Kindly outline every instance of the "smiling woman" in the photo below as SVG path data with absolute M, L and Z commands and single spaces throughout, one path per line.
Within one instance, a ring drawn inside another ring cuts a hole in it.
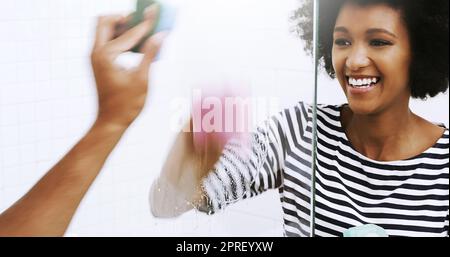
M 432 146 L 441 136 L 444 129 L 430 123 L 411 112 L 409 108 L 410 98 L 423 98 L 432 97 L 448 89 L 448 1 L 437 1 L 431 5 L 425 1 L 383 0 L 373 0 L 329 1 L 323 0 L 319 8 L 321 12 L 319 46 L 319 56 L 323 58 L 324 67 L 331 78 L 337 78 L 348 100 L 348 106 L 343 106 L 341 119 L 342 124 L 354 147 L 365 155 L 380 160 L 395 160 L 413 157 Z M 306 5 L 295 14 L 299 21 L 298 31 L 301 38 L 307 42 L 307 49 L 311 49 L 312 37 L 309 29 L 311 18 L 308 10 L 311 1 L 307 1 Z M 397 138 L 415 138 L 416 144 L 411 144 L 411 140 L 404 140 L 403 145 L 396 142 L 397 153 L 393 152 L 394 148 L 385 144 L 387 140 L 380 140 L 376 143 L 368 138 L 379 138 L 382 131 L 391 136 L 396 132 L 399 124 L 404 124 Z M 376 151 L 367 141 L 392 150 Z M 353 133 L 357 130 L 365 133 Z

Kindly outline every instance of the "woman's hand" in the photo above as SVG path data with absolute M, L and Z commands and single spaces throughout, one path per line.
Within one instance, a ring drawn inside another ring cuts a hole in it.
M 155 23 L 157 7 L 153 6 L 148 11 L 145 16 L 145 20 L 138 25 L 124 32 L 120 36 L 116 37 L 118 27 L 122 27 L 126 22 L 127 18 L 117 15 L 100 17 L 98 21 L 95 43 L 91 55 L 91 61 L 96 83 L 98 94 L 99 109 L 98 111 L 97 122 L 105 123 L 117 126 L 128 127 L 140 113 L 144 106 L 147 97 L 149 74 L 148 74 L 150 66 L 161 46 L 164 34 L 160 33 L 156 34 L 147 40 L 142 49 L 144 56 L 140 65 L 133 69 L 129 70 L 124 70 L 114 64 L 115 59 L 122 53 L 128 51 L 140 42 L 153 27 Z
M 145 43 L 143 50 L 145 54 L 143 61 L 135 70 L 125 71 L 114 65 L 114 59 L 121 53 L 128 50 L 141 40 L 146 33 L 154 26 L 154 15 L 150 15 L 144 22 L 115 38 L 116 26 L 125 23 L 126 19 L 119 16 L 107 16 L 99 19 L 95 44 L 92 54 L 92 65 L 96 81 L 99 99 L 99 111 L 97 121 L 82 139 L 24 196 L 12 206 L 0 214 L 0 236 L 60 236 L 64 234 L 80 202 L 97 176 L 109 155 L 118 142 L 128 126 L 137 116 L 144 106 L 147 89 L 149 67 L 161 44 L 161 40 L 156 35 Z

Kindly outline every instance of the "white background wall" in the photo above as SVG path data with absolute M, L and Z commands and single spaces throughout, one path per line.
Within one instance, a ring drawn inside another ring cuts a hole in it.
M 303 52 L 301 43 L 290 30 L 292 25 L 289 21 L 290 14 L 299 5 L 297 0 L 270 1 L 266 0 L 180 0 L 172 2 L 179 7 L 176 26 L 164 45 L 160 59 L 151 68 L 150 94 L 144 111 L 132 126 L 109 158 L 103 170 L 81 204 L 68 231 L 68 235 L 83 236 L 94 235 L 119 236 L 209 236 L 282 236 L 281 209 L 276 191 L 268 192 L 258 197 L 235 204 L 222 213 L 211 216 L 190 212 L 177 219 L 162 220 L 153 218 L 150 213 L 147 199 L 150 183 L 157 176 L 175 134 L 170 125 L 174 110 L 172 105 L 173 99 L 189 96 L 191 87 L 202 82 L 202 78 L 216 74 L 231 76 L 245 76 L 251 84 L 254 96 L 278 98 L 280 108 L 291 105 L 300 100 L 311 102 L 313 92 L 312 77 L 312 62 Z M 96 97 L 89 60 L 97 14 L 126 13 L 133 9 L 134 0 L 23 0 L 19 1 L 3 1 L 0 11 L 0 211 L 4 210 L 19 198 L 78 141 L 90 126 L 96 114 Z M 414 101 L 411 108 L 431 120 L 443 122 L 448 126 L 448 95 L 444 95 L 425 103 Z M 337 83 L 321 75 L 319 87 L 319 103 L 343 103 L 345 99 Z

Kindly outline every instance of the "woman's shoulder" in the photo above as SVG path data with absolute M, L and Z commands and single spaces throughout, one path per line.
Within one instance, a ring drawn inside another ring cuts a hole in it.
M 314 111 L 313 104 L 304 101 L 300 101 L 295 104 L 283 109 L 275 115 L 272 116 L 272 119 L 279 121 L 283 120 L 287 120 L 291 123 L 295 121 L 299 122 L 307 123 L 313 122 Z M 341 110 L 346 104 L 317 104 L 316 112 L 317 114 L 317 118 L 321 120 L 325 120 L 332 123 L 340 122 L 341 118 Z
M 336 122 L 340 122 L 342 110 L 346 104 L 326 104 L 318 103 L 316 108 L 317 118 L 322 120 L 326 120 L 333 123 L 333 124 Z M 313 109 L 313 105 L 303 102 L 299 102 L 298 106 L 303 106 L 303 108 L 308 110 L 308 114 L 311 118 L 314 111 Z
M 444 123 L 440 122 L 433 122 L 426 119 L 417 115 L 418 120 L 420 125 L 419 127 L 423 133 L 421 134 L 427 134 L 431 136 L 434 135 L 434 137 L 439 137 L 443 136 L 448 135 L 448 129 L 446 125 Z
M 318 103 L 317 106 L 318 115 L 331 115 L 339 118 L 341 110 L 346 104 L 328 104 Z M 305 113 L 312 114 L 313 112 L 313 104 L 303 101 L 299 101 L 298 103 L 290 108 L 288 109 L 299 109 L 305 112 Z
M 303 131 L 305 130 L 310 131 L 312 126 L 314 115 L 314 105 L 304 101 L 300 101 L 295 104 L 283 109 L 275 115 L 272 116 L 270 120 L 277 124 L 284 124 L 288 127 L 294 127 L 298 125 Z M 317 104 L 316 112 L 317 116 L 317 119 L 321 121 L 321 126 L 326 126 L 334 130 L 341 131 L 340 127 L 341 127 L 340 123 L 341 109 L 346 104 L 331 105 L 333 104 Z
M 449 149 L 449 131 L 445 124 L 439 123 L 431 122 L 417 115 L 418 119 L 418 124 L 415 136 L 415 141 L 414 139 L 415 144 L 420 145 L 424 149 L 428 149 L 424 151 L 426 152 L 435 151 L 440 152 L 445 149 Z

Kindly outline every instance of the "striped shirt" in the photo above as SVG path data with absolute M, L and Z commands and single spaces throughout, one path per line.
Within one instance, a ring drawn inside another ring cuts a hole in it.
M 449 236 L 449 133 L 447 128 L 436 144 L 415 157 L 397 161 L 377 161 L 369 159 L 355 150 L 347 138 L 340 121 L 340 113 L 343 105 L 319 105 L 317 109 L 317 150 L 316 155 L 315 236 L 342 236 L 344 231 L 352 227 L 368 224 L 374 224 L 383 228 L 389 236 Z M 270 189 L 278 189 L 283 213 L 285 236 L 310 236 L 310 214 L 312 142 L 312 107 L 300 101 L 296 106 L 284 110 L 270 119 L 253 134 L 249 144 L 244 145 L 236 141 L 230 141 L 227 145 L 211 173 L 203 180 L 202 187 L 208 201 L 199 209 L 205 212 L 214 213 L 232 202 L 251 197 Z

